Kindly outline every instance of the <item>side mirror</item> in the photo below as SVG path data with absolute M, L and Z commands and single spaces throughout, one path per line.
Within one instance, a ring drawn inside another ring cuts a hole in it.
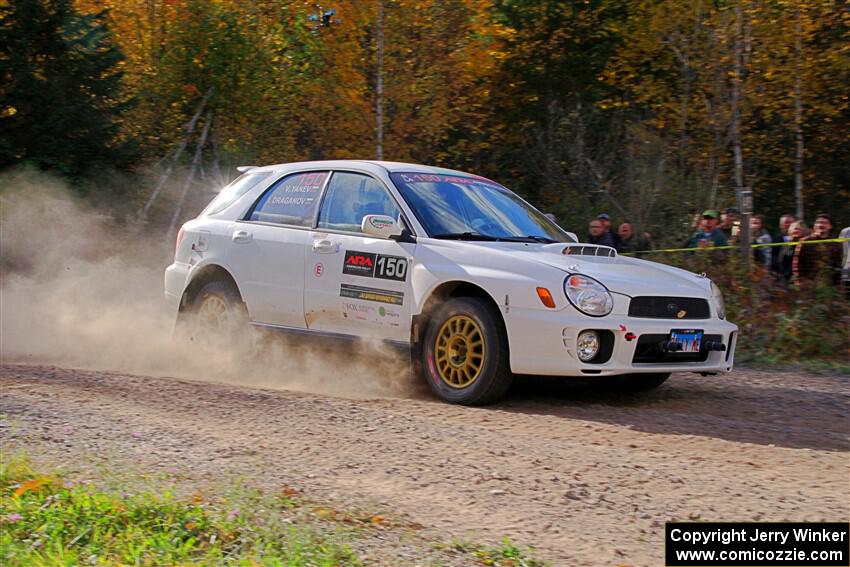
M 361 224 L 361 230 L 364 234 L 388 239 L 401 236 L 403 231 L 402 227 L 398 224 L 394 218 L 386 215 L 367 215 L 363 217 Z

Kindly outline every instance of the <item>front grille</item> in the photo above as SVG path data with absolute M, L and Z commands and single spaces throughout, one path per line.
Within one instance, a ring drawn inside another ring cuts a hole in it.
M 699 298 L 652 296 L 633 297 L 629 306 L 629 317 L 671 319 L 708 319 L 710 315 L 709 306 L 707 300 Z
M 632 363 L 668 363 L 673 364 L 689 362 L 703 362 L 707 360 L 709 352 L 705 347 L 706 343 L 710 341 L 722 341 L 722 335 L 703 335 L 702 342 L 702 349 L 698 352 L 664 352 L 661 348 L 661 343 L 670 339 L 670 334 L 644 334 L 639 337 L 635 350 Z

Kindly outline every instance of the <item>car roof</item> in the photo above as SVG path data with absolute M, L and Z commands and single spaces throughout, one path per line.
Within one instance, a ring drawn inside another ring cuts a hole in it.
M 283 171 L 291 169 L 314 168 L 322 168 L 337 169 L 349 167 L 360 169 L 369 169 L 374 170 L 379 168 L 391 173 L 398 172 L 423 173 L 470 176 L 475 178 L 480 176 L 457 170 L 433 166 L 400 162 L 372 160 L 325 160 L 323 161 L 309 161 L 285 163 L 251 168 L 250 171 L 258 172 L 265 171 Z

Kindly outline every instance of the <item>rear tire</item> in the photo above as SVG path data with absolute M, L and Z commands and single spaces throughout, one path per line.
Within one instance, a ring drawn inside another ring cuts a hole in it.
M 629 392 L 645 392 L 653 390 L 657 388 L 669 379 L 672 373 L 651 373 L 649 374 L 629 374 L 615 377 L 616 385 L 620 391 Z
M 418 367 L 435 395 L 446 402 L 467 405 L 487 405 L 499 401 L 508 389 L 513 379 L 509 366 L 507 337 L 497 312 L 484 300 L 473 297 L 454 298 L 440 306 L 430 318 L 421 348 Z
M 183 335 L 186 339 L 208 345 L 223 343 L 227 343 L 241 336 L 247 331 L 248 314 L 240 295 L 233 284 L 225 281 L 216 280 L 204 284 L 191 301 L 187 309 L 181 313 L 178 323 Z

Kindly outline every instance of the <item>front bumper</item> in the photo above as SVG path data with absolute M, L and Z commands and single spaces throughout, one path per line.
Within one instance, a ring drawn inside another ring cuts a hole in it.
M 587 317 L 568 310 L 548 311 L 512 308 L 505 316 L 509 342 L 511 369 L 514 373 L 560 376 L 603 376 L 632 373 L 685 372 L 718 373 L 732 371 L 738 326 L 717 318 L 698 320 L 654 319 L 612 315 L 600 318 Z M 672 329 L 699 329 L 703 331 L 703 348 L 698 355 L 661 354 L 647 353 L 647 345 L 659 343 L 667 337 Z M 576 353 L 577 336 L 584 330 L 610 331 L 613 341 L 611 353 L 605 362 L 589 363 L 580 361 Z M 707 350 L 706 343 L 709 338 L 721 342 L 725 350 Z

